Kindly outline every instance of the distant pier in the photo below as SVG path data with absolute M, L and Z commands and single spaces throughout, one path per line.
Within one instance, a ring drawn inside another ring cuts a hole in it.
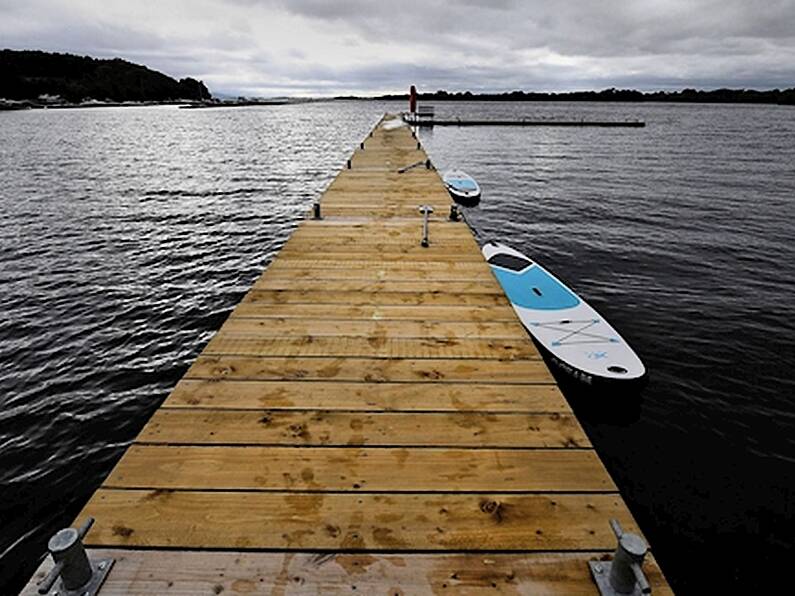
M 646 126 L 646 122 L 637 120 L 625 121 L 572 120 L 558 120 L 502 119 L 457 119 L 413 118 L 405 118 L 406 122 L 413 126 L 426 127 L 456 126 L 460 127 L 483 126 L 514 127 L 591 127 L 614 128 L 642 128 Z
M 97 519 L 84 538 L 91 560 L 116 559 L 99 594 L 357 593 L 362 594 L 491 593 L 598 594 L 597 583 L 607 578 L 620 529 L 640 534 L 637 524 L 486 263 L 467 224 L 451 215 L 451 199 L 409 127 L 395 127 L 383 119 L 355 152 L 303 222 L 159 408 L 74 522 Z M 652 554 L 647 555 L 642 569 L 655 594 L 672 594 Z M 424 230 L 419 204 L 431 206 L 428 248 L 419 244 Z M 22 594 L 35 595 L 36 584 L 53 566 L 49 556 Z

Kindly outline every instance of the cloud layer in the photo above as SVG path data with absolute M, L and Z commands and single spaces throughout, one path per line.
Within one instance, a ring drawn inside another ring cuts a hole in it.
M 555 91 L 619 86 L 652 89 L 690 86 L 708 88 L 723 86 L 768 88 L 795 86 L 795 0 L 619 0 L 550 2 L 546 0 L 406 0 L 390 3 L 359 0 L 141 0 L 134 3 L 118 0 L 0 0 L 0 47 L 62 51 L 105 57 L 124 57 L 178 77 L 201 77 L 214 92 L 250 95 L 324 95 L 404 91 L 413 82 L 423 89 L 502 91 L 516 89 Z

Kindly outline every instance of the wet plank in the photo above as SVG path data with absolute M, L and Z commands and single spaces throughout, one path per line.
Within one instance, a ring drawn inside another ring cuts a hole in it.
M 234 334 L 254 334 L 259 336 L 280 337 L 361 337 L 365 338 L 382 337 L 393 339 L 411 338 L 432 339 L 479 339 L 524 340 L 525 345 L 535 347 L 528 340 L 527 333 L 517 322 L 494 321 L 482 322 L 399 320 L 373 320 L 290 318 L 250 318 L 235 316 L 225 322 L 220 332 Z
M 302 279 L 291 276 L 286 278 L 275 275 L 265 275 L 255 283 L 254 289 L 263 290 L 327 291 L 336 292 L 363 292 L 367 293 L 394 292 L 447 293 L 458 295 L 465 294 L 491 294 L 504 295 L 501 288 L 495 283 L 464 281 L 455 281 L 441 282 L 433 280 L 389 281 L 377 281 L 334 279 L 329 280 L 307 279 Z
M 274 411 L 182 409 L 159 409 L 138 436 L 137 442 L 167 444 L 218 444 L 326 446 L 447 446 L 545 448 L 578 448 L 591 446 L 573 414 L 562 413 L 540 414 L 458 412 L 436 413 L 417 413 L 317 411 Z
M 498 306 L 509 307 L 510 304 L 505 296 L 493 293 L 466 293 L 460 294 L 437 292 L 408 291 L 394 292 L 383 291 L 375 292 L 319 290 L 306 290 L 288 289 L 272 290 L 254 289 L 245 295 L 242 302 L 254 304 L 330 304 L 353 305 L 417 305 L 440 306 L 483 306 L 487 307 Z
M 320 337 L 309 335 L 289 338 L 234 334 L 225 330 L 215 335 L 202 353 L 206 355 L 337 357 L 386 358 L 422 358 L 437 359 L 441 358 L 494 359 L 506 360 L 521 359 L 540 359 L 540 355 L 533 345 L 523 339 L 519 340 L 499 339 L 397 338 L 388 338 L 384 336 L 358 337 Z
M 531 492 L 558 491 L 601 492 L 616 490 L 614 485 L 594 453 L 588 450 L 555 449 L 549 450 L 329 448 L 325 449 L 241 447 L 177 447 L 132 445 L 104 484 L 106 488 L 206 489 L 289 491 L 420 492 L 489 492 L 498 486 L 504 492 Z
M 531 594 L 535 596 L 594 596 L 595 587 L 588 568 L 588 561 L 609 558 L 603 551 L 566 554 L 527 553 L 513 554 L 351 554 L 339 553 L 255 553 L 244 551 L 221 552 L 201 551 L 186 552 L 157 550 L 91 549 L 88 553 L 92 559 L 115 557 L 116 563 L 103 588 L 102 594 L 133 594 L 143 596 L 216 596 L 220 594 L 261 594 L 298 595 L 321 590 L 323 594 L 423 595 L 453 593 L 458 594 Z M 653 558 L 648 557 L 644 568 L 655 595 L 668 596 L 673 594 Z M 51 562 L 45 561 L 21 596 L 38 596 L 33 583 L 43 578 L 51 568 Z
M 100 488 L 83 511 L 93 516 L 98 520 L 86 538 L 86 545 L 199 548 L 304 549 L 359 551 L 456 551 L 489 550 L 503 551 L 614 550 L 616 540 L 606 521 L 611 518 L 618 519 L 626 531 L 639 531 L 619 496 L 608 494 L 441 494 L 396 494 L 296 493 L 121 490 Z
M 182 379 L 164 403 L 165 408 L 257 409 L 289 409 L 373 411 L 446 411 L 554 413 L 568 411 L 568 406 L 556 385 L 481 384 L 465 383 L 426 384 L 420 390 L 413 383 L 367 383 L 282 381 L 215 381 Z
M 516 316 L 512 308 L 508 306 L 479 307 L 475 306 L 390 306 L 366 305 L 280 304 L 261 304 L 242 301 L 234 310 L 231 316 L 297 318 L 351 319 L 378 320 L 392 320 L 486 322 L 494 321 L 517 322 Z
M 554 379 L 542 360 L 492 360 L 470 359 L 388 359 L 315 357 L 311 358 L 221 356 L 199 356 L 186 374 L 184 378 L 201 379 L 277 380 L 329 380 L 371 382 L 461 382 L 484 383 L 554 383 Z

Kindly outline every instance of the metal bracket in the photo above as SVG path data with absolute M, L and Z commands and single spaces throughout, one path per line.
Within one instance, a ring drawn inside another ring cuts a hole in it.
M 593 577 L 601 596 L 640 596 L 651 593 L 651 588 L 642 570 L 642 565 L 648 550 L 648 546 L 641 536 L 629 533 L 624 533 L 617 519 L 610 519 L 610 525 L 618 540 L 618 544 L 612 561 L 589 561 L 589 566 Z
M 426 248 L 429 247 L 429 215 L 435 210 L 429 205 L 422 205 L 419 207 L 419 211 L 423 216 L 423 237 L 421 241 L 421 246 Z
M 399 169 L 398 172 L 400 174 L 404 173 L 419 166 L 424 165 L 425 161 L 417 161 L 417 162 Z
M 51 596 L 96 596 L 115 561 L 112 557 L 94 561 L 90 561 L 85 550 L 82 540 L 94 523 L 94 518 L 90 517 L 79 529 L 71 528 L 62 529 L 52 536 L 48 544 L 48 549 L 55 563 L 49 574 L 39 584 L 37 592 Z

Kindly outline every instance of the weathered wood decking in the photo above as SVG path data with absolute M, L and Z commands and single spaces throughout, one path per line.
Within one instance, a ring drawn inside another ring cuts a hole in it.
M 630 513 L 492 275 L 466 223 L 447 221 L 450 200 L 435 170 L 420 167 L 398 175 L 397 169 L 427 158 L 407 128 L 388 130 L 379 125 L 322 196 L 323 220 L 305 220 L 156 413 L 80 515 L 98 520 L 86 540 L 95 554 L 110 551 L 118 560 L 102 593 L 183 594 L 326 592 L 404 594 L 456 591 L 549 594 L 596 594 L 586 561 L 612 553 L 616 542 L 607 521 L 615 516 L 627 530 L 638 531 Z M 434 206 L 429 248 L 420 247 L 420 203 Z M 656 594 L 669 591 L 653 559 L 645 565 Z

